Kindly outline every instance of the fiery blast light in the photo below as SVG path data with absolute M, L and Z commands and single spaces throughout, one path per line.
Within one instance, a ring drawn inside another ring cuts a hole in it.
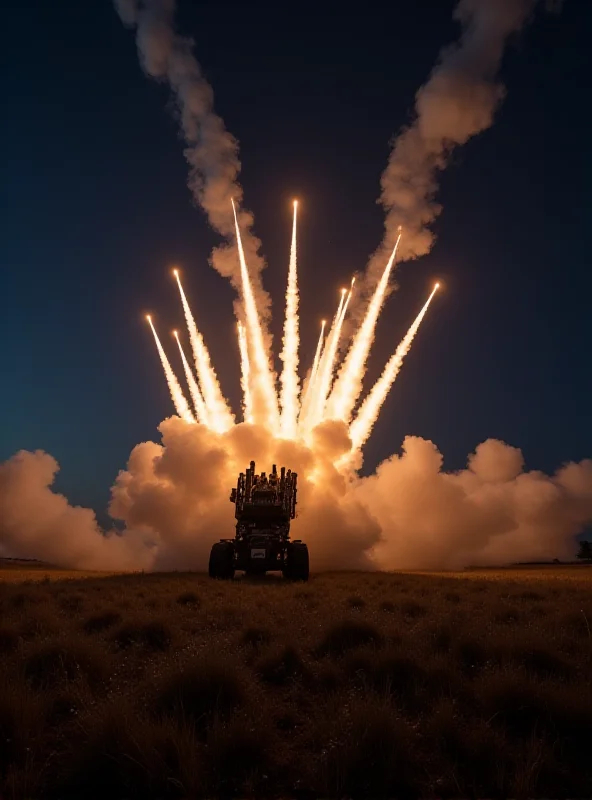
M 203 424 L 209 424 L 209 418 L 205 404 L 198 385 L 189 365 L 179 338 L 178 331 L 174 330 L 173 333 L 178 345 L 186 379 L 196 414 L 197 421 Z
M 239 321 L 237 325 L 238 331 L 238 338 L 241 363 L 241 387 L 243 391 L 243 413 L 245 422 L 252 423 L 253 417 L 252 400 L 250 386 L 250 367 L 246 331 L 244 325 Z
M 380 377 L 362 404 L 355 419 L 350 427 L 350 437 L 352 441 L 352 447 L 353 451 L 361 449 L 367 440 L 378 417 L 383 404 L 401 368 L 404 358 L 407 354 L 423 319 L 433 298 L 439 287 L 437 282 L 434 289 L 404 338 L 385 367 Z
M 336 378 L 339 344 L 355 281 L 352 277 L 350 289 L 341 289 L 340 301 L 327 337 L 323 320 L 312 366 L 301 394 L 299 373 L 299 336 L 296 221 L 298 204 L 295 200 L 286 302 L 279 397 L 275 385 L 275 377 L 265 345 L 265 336 L 254 293 L 242 244 L 235 203 L 233 209 L 241 276 L 244 320 L 237 323 L 244 422 L 262 424 L 277 438 L 302 442 L 310 445 L 312 432 L 320 423 L 336 419 L 346 425 L 351 443 L 350 452 L 335 458 L 335 467 L 348 469 L 354 462 L 353 455 L 362 449 L 369 437 L 383 405 L 439 285 L 437 282 L 427 301 L 375 384 L 362 402 L 352 422 L 352 416 L 360 399 L 367 360 L 374 340 L 376 325 L 387 294 L 389 282 L 401 237 L 400 230 L 396 243 Z M 194 376 L 175 330 L 184 370 L 198 422 L 218 432 L 228 431 L 234 424 L 234 417 L 223 395 L 207 349 L 197 326 L 180 282 L 178 271 L 174 269 L 194 355 L 198 381 Z M 177 414 L 188 423 L 196 422 L 159 340 L 150 316 L 148 316 Z
M 258 312 L 246 262 L 234 201 L 232 201 L 236 233 L 246 319 L 247 337 L 247 342 L 252 354 L 251 359 L 252 365 L 253 385 L 252 392 L 256 400 L 253 409 L 254 418 L 256 422 L 262 422 L 270 427 L 275 434 L 279 434 L 279 410 L 273 377 L 264 343 L 261 321 Z M 258 413 L 261 407 L 262 414 Z
M 346 298 L 347 289 L 342 289 L 341 302 L 325 350 L 319 370 L 318 384 L 314 387 L 314 400 L 313 413 L 308 423 L 309 431 L 323 420 L 327 397 L 331 388 L 331 384 L 333 377 L 337 352 L 343 324 L 352 293 L 351 289 Z
M 222 432 L 230 428 L 234 422 L 234 418 L 222 394 L 216 373 L 211 364 L 210 355 L 196 324 L 181 284 L 178 270 L 176 268 L 173 272 L 177 282 L 181 298 L 194 357 L 197 374 L 200 382 L 207 410 L 208 426 L 218 432 Z
M 293 227 L 287 289 L 286 294 L 286 308 L 284 329 L 283 350 L 279 358 L 283 361 L 283 369 L 281 375 L 281 433 L 283 437 L 292 439 L 296 437 L 298 421 L 299 405 L 299 387 L 298 364 L 299 334 L 298 301 L 297 266 L 297 244 L 296 231 L 298 202 L 294 201 Z
M 344 304 L 345 294 L 346 290 L 342 289 L 341 291 L 339 304 L 331 325 L 327 338 L 323 346 L 314 376 L 311 376 L 311 380 L 309 388 L 309 401 L 307 405 L 306 414 L 301 414 L 300 425 L 301 432 L 309 432 L 314 425 L 313 420 L 319 418 L 321 405 L 319 388 L 324 381 L 324 376 L 326 371 L 327 361 L 330 355 L 329 351 L 333 349 L 332 345 L 335 333 L 338 326 Z
M 187 422 L 194 423 L 195 421 L 183 392 L 162 346 L 153 323 L 150 314 L 146 318 L 152 330 L 165 374 L 167 382 L 173 403 L 178 416 Z
M 303 395 L 301 405 L 300 420 L 306 419 L 310 403 L 310 399 L 316 378 L 319 364 L 323 348 L 326 320 L 322 320 L 321 329 L 316 349 L 312 367 L 307 381 L 304 385 Z
M 402 234 L 400 230 L 392 253 L 369 305 L 366 315 L 358 332 L 354 337 L 351 347 L 347 355 L 328 403 L 328 415 L 332 418 L 341 419 L 349 423 L 351 414 L 361 390 L 367 360 L 373 340 L 377 321 L 383 306 L 390 276 Z

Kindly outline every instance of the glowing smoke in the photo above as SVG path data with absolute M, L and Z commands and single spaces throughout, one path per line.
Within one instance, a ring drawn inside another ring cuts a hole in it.
M 435 238 L 430 226 L 442 210 L 435 198 L 438 187 L 438 173 L 446 167 L 452 150 L 490 127 L 496 110 L 503 99 L 505 91 L 497 79 L 507 37 L 523 28 L 538 0 L 458 0 L 453 16 L 463 26 L 459 42 L 443 49 L 428 81 L 416 94 L 415 119 L 396 139 L 381 181 L 382 190 L 380 200 L 386 212 L 384 241 L 370 262 L 370 272 L 375 275 L 381 268 L 396 239 L 399 224 L 403 226 L 404 234 L 400 255 L 401 261 L 427 254 L 432 246 Z
M 187 146 L 184 152 L 190 166 L 189 187 L 197 203 L 204 209 L 213 228 L 229 241 L 234 240 L 234 220 L 231 207 L 232 197 L 241 206 L 243 191 L 238 181 L 240 166 L 237 140 L 226 130 L 223 120 L 213 111 L 213 90 L 203 76 L 201 69 L 192 52 L 193 40 L 176 35 L 174 28 L 175 0 L 114 0 L 117 11 L 123 23 L 136 31 L 136 41 L 142 67 L 149 76 L 170 86 L 179 111 L 179 123 Z M 253 218 L 249 212 L 241 208 L 239 220 L 247 262 L 251 271 L 251 279 L 261 315 L 266 316 L 270 299 L 261 284 L 260 275 L 265 263 L 259 254 L 260 242 L 252 232 Z M 234 248 L 221 245 L 212 254 L 212 264 L 222 275 L 231 279 L 235 288 L 240 291 L 241 277 Z
M 227 494 L 252 457 L 262 465 L 288 463 L 300 472 L 299 514 L 293 525 L 293 534 L 308 540 L 313 568 L 453 568 L 471 563 L 494 564 L 514 559 L 541 559 L 572 556 L 574 536 L 592 519 L 592 461 L 568 464 L 551 477 L 538 472 L 524 472 L 521 452 L 493 439 L 481 444 L 469 458 L 466 469 L 456 473 L 442 472 L 442 457 L 433 443 L 414 437 L 406 437 L 400 454 L 385 460 L 372 477 L 348 479 L 334 468 L 334 461 L 348 449 L 348 438 L 344 423 L 326 422 L 316 432 L 314 450 L 298 442 L 277 440 L 264 427 L 239 424 L 223 434 L 173 417 L 161 423 L 162 445 L 147 441 L 133 448 L 126 471 L 121 472 L 112 491 L 111 515 L 126 522 L 125 535 L 102 536 L 91 511 L 71 507 L 50 489 L 58 465 L 44 453 L 18 453 L 0 467 L 0 541 L 5 555 L 16 553 L 85 568 L 205 569 L 212 541 L 232 533 L 233 515 Z

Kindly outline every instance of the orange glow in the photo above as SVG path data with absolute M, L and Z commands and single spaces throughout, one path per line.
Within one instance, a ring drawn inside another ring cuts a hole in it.
M 327 413 L 330 418 L 343 420 L 348 423 L 362 389 L 362 382 L 366 369 L 366 363 L 374 339 L 376 324 L 386 296 L 390 275 L 394 264 L 401 237 L 400 232 L 396 243 L 367 309 L 366 314 L 360 327 L 355 335 L 337 378 L 327 404 Z

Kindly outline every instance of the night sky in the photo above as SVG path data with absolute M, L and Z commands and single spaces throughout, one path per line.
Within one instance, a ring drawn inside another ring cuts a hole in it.
M 230 285 L 206 263 L 217 241 L 186 187 L 187 169 L 167 90 L 142 75 L 132 34 L 125 30 L 108 0 L 19 0 L 3 7 L 0 234 L 2 370 L 0 460 L 23 448 L 48 450 L 62 465 L 57 486 L 75 502 L 105 510 L 113 480 L 135 444 L 158 436 L 156 425 L 173 410 L 144 313 L 152 311 L 163 342 L 178 367 L 171 329 L 183 321 L 170 266 L 182 267 L 184 284 L 227 396 L 240 409 L 238 361 Z M 477 443 L 494 436 L 523 449 L 528 467 L 553 470 L 566 460 L 592 456 L 590 292 L 592 288 L 589 247 L 592 118 L 589 105 L 592 2 L 568 0 L 560 17 L 540 14 L 507 52 L 502 75 L 509 92 L 492 128 L 457 151 L 441 183 L 438 241 L 430 256 L 397 267 L 398 291 L 391 296 L 379 324 L 367 384 L 378 375 L 438 277 L 446 288 L 435 300 L 366 449 L 366 469 L 399 448 L 405 434 L 431 438 L 444 453 L 446 468 L 460 469 Z M 417 88 L 426 80 L 441 47 L 458 37 L 446 0 L 402 0 L 398 3 L 316 4 L 181 3 L 178 28 L 196 39 L 195 53 L 215 91 L 216 109 L 240 143 L 245 204 L 252 210 L 268 264 L 263 279 L 275 302 L 274 335 L 281 331 L 293 196 L 301 199 L 299 257 L 304 363 L 311 362 L 321 318 L 333 314 L 340 290 L 381 241 L 383 216 L 376 200 L 392 137 L 409 118 Z

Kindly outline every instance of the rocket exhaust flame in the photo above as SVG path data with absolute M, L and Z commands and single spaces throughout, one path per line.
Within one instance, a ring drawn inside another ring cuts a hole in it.
M 323 349 L 326 320 L 322 320 L 321 329 L 316 349 L 312 367 L 307 381 L 305 381 L 301 406 L 299 421 L 304 421 L 307 417 L 310 404 L 310 400 L 314 387 L 318 371 L 318 368 Z
M 322 412 L 332 372 L 333 364 L 337 350 L 338 334 L 342 324 L 342 314 L 345 304 L 345 296 L 346 290 L 342 288 L 338 308 L 333 319 L 329 333 L 320 357 L 314 383 L 311 387 L 311 398 L 307 416 L 300 421 L 301 430 L 307 433 L 321 421 Z
M 298 201 L 294 201 L 293 227 L 286 300 L 286 308 L 284 330 L 283 348 L 280 358 L 283 362 L 283 369 L 281 375 L 281 434 L 286 438 L 295 438 L 297 430 L 299 386 L 298 365 L 299 331 L 298 306 L 297 261 L 297 213 Z
M 383 404 L 401 368 L 404 358 L 407 354 L 423 319 L 433 298 L 439 287 L 437 282 L 427 301 L 397 349 L 386 365 L 382 374 L 366 398 L 350 428 L 350 435 L 353 450 L 359 450 L 366 442 L 378 417 Z
M 253 419 L 252 399 L 250 387 L 250 366 L 246 330 L 243 324 L 239 321 L 237 326 L 238 330 L 238 338 L 241 363 L 241 387 L 243 391 L 243 413 L 245 422 L 252 423 Z
M 243 418 L 246 423 L 265 425 L 274 437 L 309 443 L 312 431 L 322 422 L 335 419 L 345 422 L 352 445 L 349 455 L 335 457 L 334 466 L 347 468 L 354 453 L 360 450 L 368 439 L 385 400 L 439 284 L 435 285 L 430 297 L 359 409 L 354 421 L 350 423 L 351 413 L 360 394 L 366 363 L 374 338 L 376 324 L 384 303 L 401 236 L 401 232 L 358 329 L 335 381 L 340 338 L 355 284 L 353 276 L 349 290 L 342 287 L 339 302 L 329 332 L 325 338 L 326 323 L 323 319 L 312 366 L 301 393 L 298 369 L 299 333 L 297 267 L 297 201 L 294 207 L 282 355 L 284 365 L 281 375 L 279 397 L 275 387 L 275 379 L 265 346 L 262 320 L 258 311 L 242 244 L 235 205 L 232 201 L 238 255 L 241 271 L 244 318 L 237 323 L 243 397 Z M 198 378 L 197 382 L 186 358 L 176 330 L 176 337 L 186 378 L 198 421 L 222 434 L 234 425 L 234 417 L 222 393 L 206 347 L 190 309 L 176 268 L 174 273 L 178 285 L 194 355 Z M 159 341 L 150 317 L 149 318 L 177 414 L 187 422 L 196 422 Z
M 197 421 L 203 424 L 210 425 L 209 417 L 201 392 L 189 365 L 179 338 L 178 332 L 175 330 L 173 333 L 178 345 L 188 386 L 197 417 Z
M 262 406 L 264 422 L 271 427 L 274 432 L 279 433 L 279 411 L 272 373 L 265 348 L 261 323 L 246 263 L 234 201 L 232 200 L 239 260 L 240 264 L 243 298 L 245 307 L 246 325 L 251 354 L 253 382 L 253 395 L 257 397 L 253 409 L 256 420 L 259 406 Z
M 324 418 L 331 418 L 325 412 L 327 397 L 330 391 L 334 373 L 336 357 L 343 324 L 352 294 L 351 288 L 344 303 L 346 289 L 342 289 L 341 309 L 338 313 L 338 317 L 326 348 L 326 357 L 324 353 L 324 362 L 316 392 L 316 414 L 313 416 L 311 428 Z
M 389 279 L 402 235 L 400 230 L 395 245 L 369 305 L 366 315 L 359 330 L 354 339 L 340 372 L 328 402 L 328 416 L 349 422 L 354 407 L 361 391 L 366 362 L 374 339 L 376 324 L 384 302 Z
M 177 413 L 179 417 L 189 423 L 195 423 L 195 420 L 189 408 L 189 406 L 159 339 L 150 315 L 147 315 L 146 319 L 151 327 L 170 391 L 171 397 Z
M 222 394 L 215 371 L 212 367 L 208 350 L 198 329 L 187 300 L 181 283 L 178 270 L 176 268 L 173 272 L 178 285 L 195 362 L 196 370 L 208 412 L 208 423 L 215 431 L 222 432 L 230 428 L 234 423 L 234 419 Z

